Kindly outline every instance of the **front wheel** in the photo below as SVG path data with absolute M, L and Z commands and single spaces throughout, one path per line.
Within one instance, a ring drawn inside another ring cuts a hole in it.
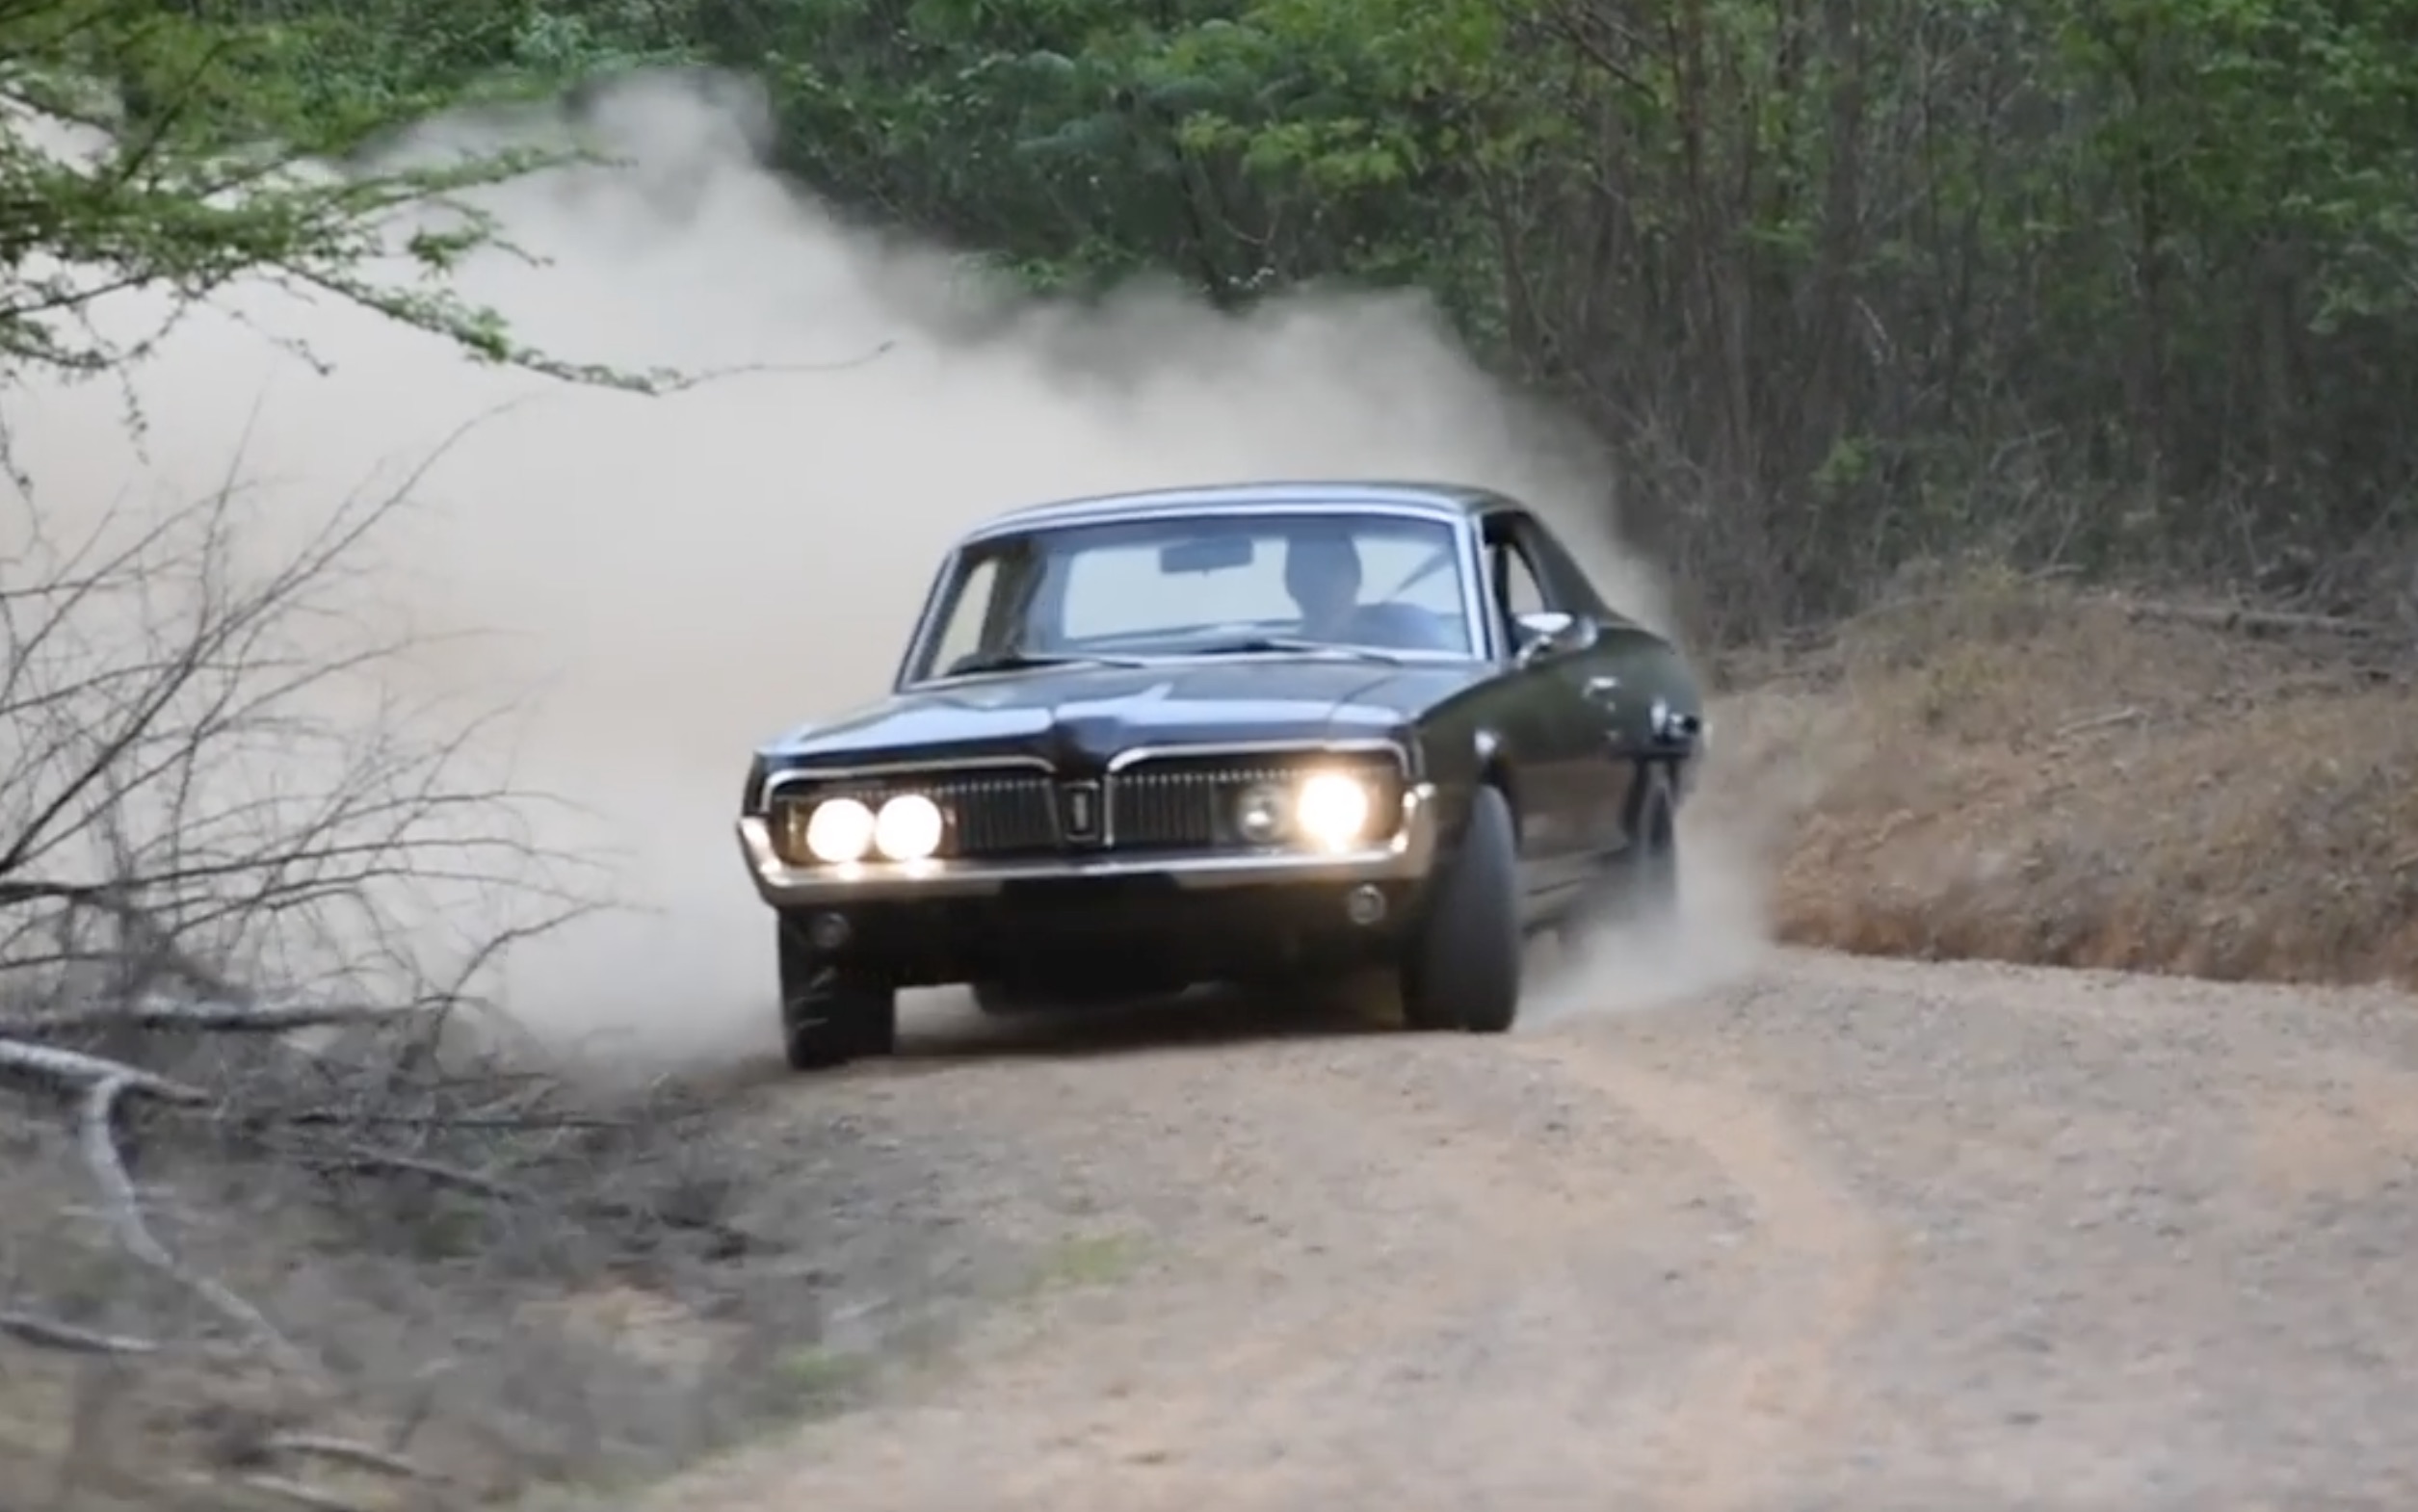
M 828 1070 L 858 1057 L 892 1054 L 897 1042 L 896 990 L 884 983 L 823 964 L 797 931 L 784 921 L 777 927 L 778 975 L 781 999 L 780 1021 L 787 1061 L 793 1071 Z
M 1405 1023 L 1413 1030 L 1500 1033 L 1515 1022 L 1521 991 L 1523 938 L 1520 929 L 1516 827 L 1506 795 L 1490 786 L 1477 790 L 1464 834 L 1432 885 L 1419 921 L 1406 943 L 1401 968 L 1401 999 Z

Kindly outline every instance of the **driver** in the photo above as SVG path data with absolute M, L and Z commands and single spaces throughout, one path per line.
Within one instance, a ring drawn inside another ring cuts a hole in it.
M 1348 534 L 1323 533 L 1295 536 L 1289 544 L 1284 568 L 1285 588 L 1301 612 L 1302 636 L 1319 639 L 1338 638 L 1357 611 L 1362 570 L 1356 545 Z

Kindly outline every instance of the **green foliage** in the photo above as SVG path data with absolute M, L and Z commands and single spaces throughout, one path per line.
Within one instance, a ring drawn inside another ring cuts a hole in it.
M 560 50 L 560 22 L 536 8 L 460 4 L 385 13 L 216 2 L 171 8 L 130 0 L 15 0 L 0 9 L 0 102 L 12 118 L 0 135 L 0 363 L 91 373 L 142 356 L 161 332 L 105 333 L 84 318 L 102 294 L 147 288 L 190 302 L 245 277 L 265 277 L 331 293 L 452 339 L 475 355 L 594 380 L 634 381 L 600 370 L 574 368 L 516 345 L 495 313 L 459 300 L 445 278 L 468 250 L 495 240 L 494 224 L 455 196 L 540 166 L 537 154 L 501 152 L 426 168 L 343 174 L 329 169 L 443 104 L 526 91 L 586 63 Z M 406 213 L 442 207 L 448 215 L 399 235 Z M 411 270 L 400 280 L 379 275 L 381 260 Z
M 2405 420 L 2418 348 L 2418 24 L 2400 0 L 0 0 L 0 77 L 16 93 L 105 80 L 133 126 L 119 166 L 68 174 L 11 144 L 1 169 L 15 301 L 0 312 L 0 350 L 47 361 L 103 362 L 108 351 L 64 344 L 75 288 L 41 282 L 37 254 L 59 249 L 116 277 L 199 292 L 246 269 L 336 286 L 491 355 L 525 360 L 489 319 L 442 302 L 441 280 L 398 296 L 355 285 L 376 218 L 452 183 L 292 184 L 245 202 L 219 194 L 264 134 L 297 153 L 344 152 L 436 104 L 547 93 L 573 80 L 665 63 L 720 65 L 763 81 L 778 120 L 777 161 L 850 211 L 933 236 L 1038 288 L 1081 294 L 1137 273 L 1173 274 L 1227 308 L 1321 280 L 1430 290 L 1484 357 L 1580 409 L 1621 456 L 1632 524 L 1726 600 L 1776 619 L 1838 610 L 1897 564 L 1974 544 L 2110 567 L 2143 561 L 2261 575 L 2345 542 L 2418 531 L 2418 442 Z M 433 276 L 489 227 L 418 248 Z

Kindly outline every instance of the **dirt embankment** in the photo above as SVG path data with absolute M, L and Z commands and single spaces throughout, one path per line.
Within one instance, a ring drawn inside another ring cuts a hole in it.
M 2088 594 L 2009 577 L 1968 578 L 1850 625 L 1820 649 L 1742 661 L 1722 708 L 1723 781 L 1731 797 L 1776 815 L 1770 911 L 1782 940 L 1864 953 L 2097 967 L 2291 982 L 2418 981 L 2418 661 L 2408 639 L 2255 619 L 2229 628 L 2131 597 Z

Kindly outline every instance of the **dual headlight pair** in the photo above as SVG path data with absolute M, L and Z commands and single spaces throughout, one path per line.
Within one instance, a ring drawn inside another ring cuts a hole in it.
M 801 847 L 817 861 L 833 865 L 860 862 L 874 856 L 892 861 L 912 862 L 930 858 L 939 850 L 945 834 L 945 816 L 930 796 L 911 793 L 892 795 L 876 808 L 854 797 L 837 797 L 817 802 L 805 813 L 802 829 L 792 829 L 791 852 Z M 796 825 L 794 814 L 786 822 Z

